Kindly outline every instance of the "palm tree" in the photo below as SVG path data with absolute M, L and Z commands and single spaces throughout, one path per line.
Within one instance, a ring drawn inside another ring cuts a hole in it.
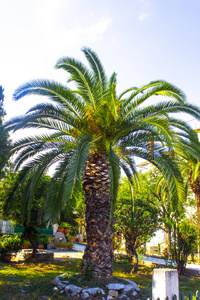
M 197 213 L 197 223 L 199 238 L 200 240 L 200 143 L 198 138 L 198 134 L 199 130 L 195 130 L 192 137 L 191 135 L 189 140 L 188 138 L 180 139 L 179 143 L 176 146 L 176 154 L 177 154 L 179 158 L 179 162 L 183 176 L 185 180 L 185 185 L 188 186 L 188 182 L 190 188 L 194 194 L 196 203 Z M 199 262 L 200 260 L 200 250 L 199 252 Z
M 47 80 L 34 80 L 19 87 L 14 94 L 14 99 L 17 100 L 28 95 L 48 96 L 49 102 L 39 104 L 30 109 L 25 115 L 14 118 L 7 125 L 10 129 L 17 130 L 25 128 L 36 128 L 34 136 L 20 139 L 14 143 L 13 148 L 15 155 L 15 170 L 21 169 L 22 182 L 29 172 L 34 172 L 32 184 L 26 194 L 32 195 L 41 175 L 51 166 L 56 164 L 51 186 L 45 208 L 46 218 L 56 222 L 63 206 L 70 201 L 72 195 L 76 195 L 82 181 L 85 193 L 86 209 L 86 224 L 87 244 L 83 258 L 82 269 L 83 274 L 89 272 L 94 277 L 111 277 L 113 257 L 112 236 L 113 212 L 115 207 L 121 167 L 131 182 L 136 171 L 133 157 L 137 156 L 149 161 L 157 167 L 163 174 L 168 183 L 171 197 L 178 202 L 184 197 L 180 173 L 173 160 L 168 154 L 172 148 L 178 132 L 190 132 L 191 128 L 187 124 L 172 117 L 172 113 L 184 112 L 200 118 L 200 110 L 192 105 L 187 104 L 183 92 L 171 84 L 162 80 L 152 82 L 139 88 L 133 87 L 126 90 L 118 96 L 116 90 L 116 72 L 108 80 L 101 63 L 97 55 L 90 49 L 84 47 L 83 52 L 91 68 L 72 58 L 60 58 L 55 67 L 67 71 L 69 75 L 69 81 L 73 81 L 76 86 L 73 90 L 56 82 Z M 170 97 L 167 101 L 156 104 L 144 106 L 144 102 L 154 95 Z M 39 131 L 42 129 L 49 129 L 46 133 Z M 153 151 L 151 145 L 152 140 L 154 145 Z

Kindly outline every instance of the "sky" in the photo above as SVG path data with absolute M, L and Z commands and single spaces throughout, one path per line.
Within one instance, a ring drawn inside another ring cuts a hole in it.
M 107 75 L 110 76 L 114 71 L 117 73 L 118 93 L 132 86 L 141 86 L 153 80 L 162 79 L 168 81 L 182 89 L 186 95 L 188 102 L 200 106 L 199 86 L 200 82 L 200 1 L 195 0 L 85 0 L 1 0 L 0 34 L 0 83 L 3 87 L 5 96 L 4 105 L 7 113 L 6 120 L 25 112 L 29 107 L 41 101 L 39 96 L 30 96 L 16 102 L 12 100 L 13 91 L 20 85 L 33 79 L 45 78 L 54 80 L 66 84 L 68 76 L 63 70 L 55 70 L 54 66 L 59 58 L 65 56 L 73 57 L 87 63 L 82 50 L 83 46 L 89 47 L 97 53 L 105 69 Z M 191 117 L 183 117 L 195 128 L 200 128 L 200 122 Z

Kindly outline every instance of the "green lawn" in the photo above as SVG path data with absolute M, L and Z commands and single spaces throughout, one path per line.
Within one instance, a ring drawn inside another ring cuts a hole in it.
M 47 296 L 51 299 L 67 299 L 66 296 L 61 296 L 53 291 L 53 287 L 51 283 L 54 277 L 63 273 L 77 273 L 80 269 L 81 259 L 72 259 L 70 260 L 53 262 L 51 263 L 40 263 L 36 264 L 28 263 L 20 263 L 0 264 L 0 299 L 4 300 L 6 299 L 11 300 L 20 299 L 46 299 L 41 296 Z M 151 297 L 151 288 L 152 268 L 144 265 L 140 266 L 140 269 L 137 275 L 130 275 L 129 272 L 131 269 L 131 264 L 123 262 L 114 263 L 114 276 L 133 280 L 138 284 L 141 289 L 138 297 L 142 300 Z M 195 291 L 200 288 L 200 278 L 190 277 L 182 277 L 180 280 L 180 291 L 188 295 L 188 291 Z

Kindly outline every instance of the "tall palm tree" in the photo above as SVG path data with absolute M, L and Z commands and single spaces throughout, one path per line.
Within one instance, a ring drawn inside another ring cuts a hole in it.
M 46 133 L 36 130 L 34 136 L 20 139 L 14 143 L 15 163 L 16 170 L 21 169 L 21 178 L 22 182 L 29 172 L 34 172 L 32 184 L 26 194 L 33 194 L 41 175 L 52 165 L 56 164 L 48 199 L 45 209 L 46 219 L 50 219 L 54 222 L 58 221 L 59 214 L 64 204 L 69 203 L 71 196 L 76 194 L 82 181 L 85 193 L 86 209 L 86 226 L 87 242 L 82 265 L 82 273 L 90 272 L 95 277 L 112 277 L 113 252 L 112 243 L 112 214 L 115 207 L 121 167 L 131 182 L 136 171 L 133 157 L 137 156 L 149 161 L 161 171 L 169 184 L 169 190 L 172 198 L 181 200 L 183 193 L 180 172 L 167 152 L 172 149 L 177 133 L 190 132 L 191 128 L 187 124 L 172 117 L 172 113 L 184 112 L 200 118 L 200 110 L 192 105 L 187 104 L 183 92 L 171 84 L 162 80 L 152 82 L 139 88 L 135 87 L 129 88 L 118 96 L 116 90 L 116 72 L 108 80 L 101 63 L 97 55 L 90 49 L 84 47 L 83 52 L 91 68 L 70 57 L 59 59 L 55 67 L 67 71 L 69 75 L 69 81 L 73 81 L 76 86 L 73 90 L 56 82 L 47 80 L 34 80 L 19 87 L 14 94 L 14 99 L 18 100 L 23 97 L 31 94 L 48 97 L 50 101 L 36 105 L 24 115 L 12 119 L 7 126 L 15 131 L 23 128 L 48 129 Z M 154 95 L 170 97 L 166 101 L 156 104 L 144 106 L 145 101 Z M 153 151 L 151 145 L 152 140 L 154 145 Z M 27 196 L 27 201 L 31 198 Z

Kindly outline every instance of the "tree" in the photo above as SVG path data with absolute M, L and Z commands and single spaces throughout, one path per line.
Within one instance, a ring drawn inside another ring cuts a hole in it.
M 186 216 L 189 207 L 190 208 L 194 207 L 194 201 L 191 196 L 187 188 L 185 188 L 185 197 L 178 208 L 171 200 L 170 197 L 167 183 L 160 172 L 157 169 L 153 168 L 150 175 L 152 181 L 156 182 L 153 191 L 153 195 L 156 200 L 155 202 L 159 210 L 160 219 L 160 223 L 159 228 L 165 231 L 167 235 L 168 257 L 172 259 L 171 254 L 172 239 L 174 227 L 177 224 L 177 220 Z M 177 155 L 176 158 L 177 160 Z
M 43 218 L 42 209 L 44 205 L 45 200 L 45 196 L 47 192 L 50 177 L 44 175 L 41 177 L 34 194 L 30 211 L 28 212 L 28 205 L 30 204 L 26 196 L 27 190 L 29 189 L 32 179 L 31 177 L 26 179 L 22 186 L 20 183 L 20 174 L 12 173 L 8 173 L 6 177 L 0 183 L 1 188 L 0 191 L 0 207 L 1 217 L 5 220 L 12 220 L 13 223 L 24 226 L 23 239 L 28 239 L 33 248 L 32 257 L 35 257 L 37 251 L 37 247 L 34 241 L 40 236 L 44 228 L 47 224 Z M 13 201 L 13 197 L 15 197 L 15 200 L 12 206 L 10 205 Z M 37 230 L 36 227 L 40 227 L 40 231 Z
M 56 68 L 66 70 L 69 75 L 69 81 L 73 81 L 76 86 L 72 89 L 50 80 L 35 80 L 24 84 L 15 91 L 13 99 L 17 100 L 28 95 L 38 95 L 47 97 L 49 101 L 35 106 L 28 111 L 26 115 L 17 117 L 6 124 L 9 129 L 17 130 L 25 128 L 35 128 L 35 133 L 34 137 L 27 136 L 14 143 L 13 151 L 16 155 L 15 165 L 16 169 L 22 168 L 24 177 L 28 176 L 29 172 L 34 172 L 30 193 L 37 184 L 42 173 L 55 163 L 57 163 L 45 208 L 46 218 L 56 222 L 64 204 L 69 202 L 72 194 L 79 190 L 79 186 L 82 182 L 85 193 L 86 209 L 86 226 L 87 244 L 83 258 L 82 273 L 93 265 L 92 276 L 105 278 L 112 276 L 113 251 L 112 246 L 112 216 L 116 201 L 120 175 L 120 166 L 131 181 L 135 170 L 133 156 L 137 156 L 147 160 L 160 169 L 169 184 L 170 196 L 178 203 L 184 197 L 180 173 L 167 151 L 172 150 L 173 142 L 177 138 L 176 130 L 180 136 L 184 132 L 190 132 L 191 128 L 184 122 L 172 117 L 172 113 L 185 112 L 197 118 L 200 116 L 198 108 L 186 103 L 183 92 L 171 84 L 162 80 L 152 82 L 139 88 L 135 87 L 129 88 L 118 96 L 116 90 L 116 73 L 112 74 L 108 81 L 98 56 L 90 49 L 84 47 L 83 52 L 90 65 L 90 69 L 80 62 L 72 58 L 62 58 L 57 61 Z M 163 102 L 144 106 L 144 102 L 152 96 L 166 96 L 171 98 Z M 49 129 L 45 134 L 36 129 Z M 154 141 L 154 150 L 151 149 L 151 141 Z
M 194 194 L 196 203 L 197 215 L 197 224 L 199 237 L 200 239 L 200 143 L 198 137 L 198 133 L 199 129 L 194 134 L 193 138 L 187 139 L 181 139 L 179 143 L 176 146 L 176 151 L 177 157 L 180 167 L 182 171 L 183 177 L 185 180 L 185 186 L 190 188 Z M 200 260 L 200 250 L 199 252 L 199 262 Z
M 10 144 L 8 131 L 5 128 L 3 124 L 3 119 L 6 113 L 3 106 L 4 100 L 4 93 L 3 95 L 4 90 L 1 85 L 0 87 L 0 150 L 1 148 L 0 155 L 0 177 L 1 179 L 4 174 L 3 169 L 7 162 L 9 158 Z
M 188 259 L 188 257 L 191 253 L 193 255 L 197 248 L 198 234 L 194 220 L 190 220 L 185 218 L 182 220 L 177 220 L 174 226 L 174 236 L 173 249 L 172 247 L 173 253 L 173 257 L 177 264 L 177 267 L 180 275 L 184 275 L 185 271 L 186 264 Z
M 138 258 L 137 249 L 143 245 L 153 236 L 155 232 L 158 227 L 159 221 L 159 210 L 156 206 L 155 201 L 153 194 L 153 190 L 155 185 L 152 180 L 148 173 L 143 174 L 139 173 L 139 188 L 134 190 L 134 199 L 132 199 L 130 185 L 126 179 L 124 178 L 120 183 L 119 193 L 114 216 L 115 216 L 115 229 L 119 234 L 123 234 L 126 242 L 126 249 L 129 260 L 131 263 L 133 256 L 135 259 L 134 266 L 130 273 L 137 272 L 138 268 Z

